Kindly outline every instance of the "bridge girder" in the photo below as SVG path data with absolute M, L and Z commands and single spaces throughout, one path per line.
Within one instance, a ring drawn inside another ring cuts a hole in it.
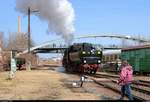
M 93 38 L 102 37 L 108 37 L 113 38 L 126 39 L 135 41 L 144 42 L 150 42 L 149 40 L 141 39 L 129 36 L 117 35 L 87 35 L 83 36 L 77 37 L 75 39 L 89 38 Z M 32 51 L 38 48 L 43 48 L 41 47 L 47 46 L 51 44 L 52 44 L 53 41 L 58 41 L 63 39 L 55 39 L 57 40 L 53 40 L 42 44 L 31 48 L 31 52 Z M 27 53 L 27 50 L 26 50 L 22 53 Z
M 135 41 L 144 42 L 150 42 L 150 40 L 142 39 L 137 38 L 129 36 L 115 35 L 85 35 L 87 36 L 83 36 L 75 38 L 76 39 L 86 38 L 90 38 L 94 37 L 92 38 L 101 37 L 108 37 L 113 38 L 126 39 Z

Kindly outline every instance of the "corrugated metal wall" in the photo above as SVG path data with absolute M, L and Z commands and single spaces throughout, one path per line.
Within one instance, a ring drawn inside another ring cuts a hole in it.
M 124 51 L 124 49 L 121 54 L 121 58 L 129 61 L 129 62 L 133 67 L 134 71 L 145 72 L 150 72 L 150 48 L 144 48 L 143 49 L 139 49 L 127 50 Z

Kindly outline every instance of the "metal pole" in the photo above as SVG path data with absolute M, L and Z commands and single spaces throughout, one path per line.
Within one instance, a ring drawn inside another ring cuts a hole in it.
M 30 59 L 31 61 L 30 56 L 30 6 L 28 9 L 28 53 L 29 57 L 28 62 L 28 70 L 32 69 L 30 68 L 31 66 L 31 62 Z
M 28 62 L 28 69 L 31 70 L 31 54 L 30 50 L 31 44 L 31 38 L 30 34 L 31 36 L 30 29 L 30 14 L 31 12 L 30 7 L 28 7 L 28 53 L 29 57 Z M 33 12 L 39 12 L 37 11 L 31 11 Z
M 30 53 L 30 8 L 28 8 L 28 53 Z

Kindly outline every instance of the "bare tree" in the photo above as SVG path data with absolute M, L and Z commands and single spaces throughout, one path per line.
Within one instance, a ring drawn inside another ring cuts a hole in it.
M 0 32 L 0 52 L 3 46 L 3 32 Z
M 3 45 L 3 32 L 0 32 L 0 71 L 2 69 L 3 59 L 2 51 Z
M 28 47 L 28 38 L 27 34 L 23 33 L 9 33 L 9 37 L 7 42 L 6 40 L 5 43 L 7 43 L 6 48 L 8 50 L 17 50 L 22 51 L 27 49 Z M 31 40 L 31 47 L 34 46 L 33 40 Z

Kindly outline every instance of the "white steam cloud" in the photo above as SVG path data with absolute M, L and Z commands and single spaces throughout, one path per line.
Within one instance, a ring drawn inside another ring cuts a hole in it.
M 65 40 L 67 43 L 71 43 L 71 42 L 73 39 L 73 34 L 75 30 L 74 25 L 74 20 L 75 16 L 74 13 L 74 9 L 72 7 L 71 3 L 67 0 L 16 0 L 16 10 L 22 13 L 27 14 L 28 9 L 30 6 L 31 11 L 39 10 L 38 11 L 40 12 L 36 13 L 31 13 L 39 17 L 40 19 L 48 22 L 48 30 L 49 32 L 53 32 L 57 34 L 57 35 L 61 35 Z

